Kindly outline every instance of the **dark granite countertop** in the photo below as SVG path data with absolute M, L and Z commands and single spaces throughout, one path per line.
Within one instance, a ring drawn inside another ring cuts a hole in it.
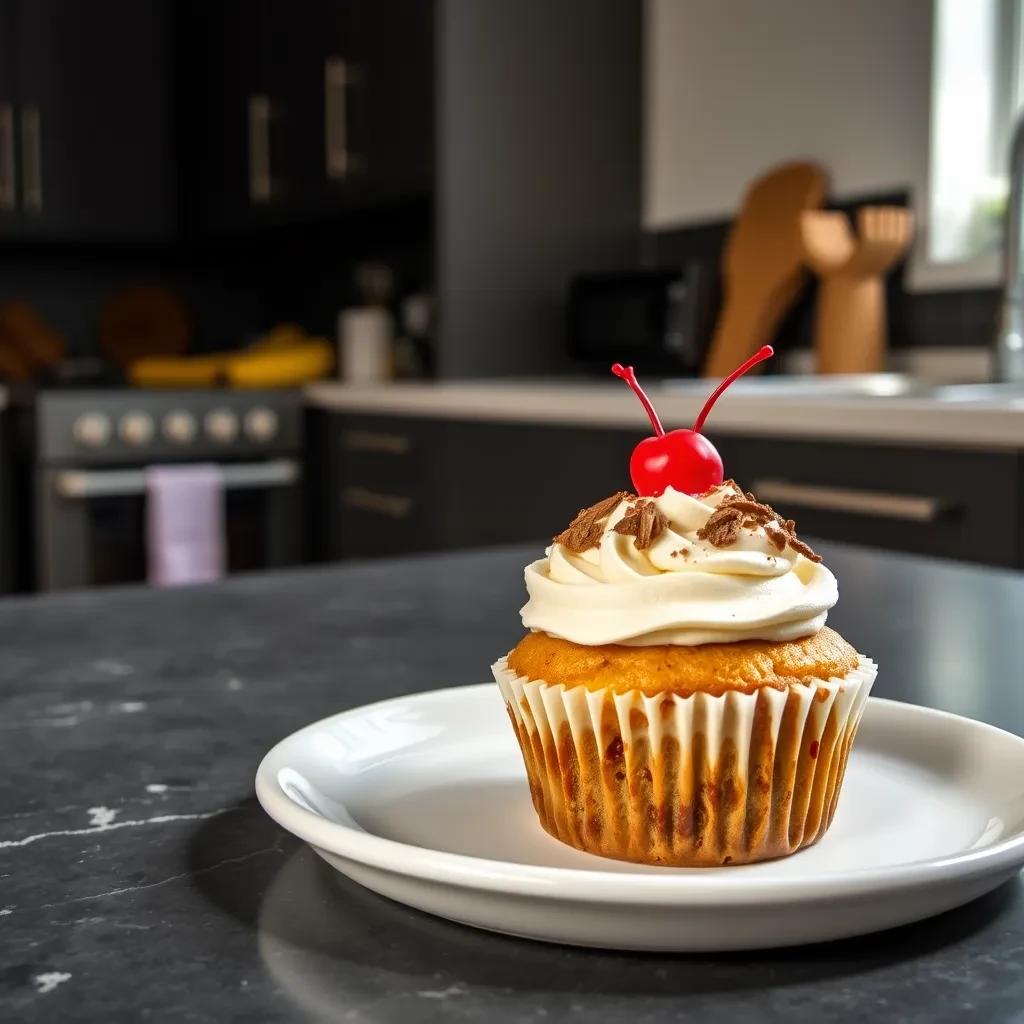
M 246 578 L 195 590 L 87 592 L 0 603 L 0 1020 L 346 1021 L 365 1022 L 579 1020 L 589 1022 L 868 1020 L 930 1021 L 1024 1021 L 1024 899 L 1018 879 L 972 905 L 920 924 L 852 941 L 764 953 L 705 956 L 629 955 L 547 946 L 470 930 L 387 902 L 338 877 L 264 815 L 252 796 L 252 778 L 262 754 L 287 732 L 329 713 L 387 696 L 487 679 L 490 659 L 518 639 L 523 565 L 536 549 L 523 547 Z M 882 665 L 875 693 L 957 711 L 1024 735 L 1024 576 L 823 544 L 843 595 L 829 622 Z

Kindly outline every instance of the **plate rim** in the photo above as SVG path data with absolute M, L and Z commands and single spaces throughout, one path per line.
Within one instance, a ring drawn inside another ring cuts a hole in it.
M 279 826 L 306 842 L 337 857 L 376 869 L 460 888 L 565 901 L 636 904 L 647 898 L 678 905 L 756 904 L 766 906 L 925 888 L 1009 872 L 1024 865 L 1024 830 L 981 849 L 963 851 L 938 858 L 893 865 L 781 879 L 750 878 L 734 867 L 679 869 L 679 874 L 630 873 L 516 863 L 416 846 L 332 821 L 298 806 L 280 786 L 272 766 L 289 747 L 301 741 L 303 736 L 339 719 L 399 703 L 448 699 L 466 694 L 497 690 L 492 681 L 395 696 L 325 716 L 296 730 L 277 742 L 260 761 L 255 780 L 256 795 L 263 809 Z M 886 698 L 870 697 L 868 703 L 890 714 L 939 718 L 1020 745 L 1024 762 L 1024 738 L 996 726 L 950 712 Z

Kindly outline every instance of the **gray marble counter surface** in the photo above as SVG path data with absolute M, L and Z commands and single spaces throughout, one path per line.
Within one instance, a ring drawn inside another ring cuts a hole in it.
M 157 592 L 130 589 L 0 602 L 0 1019 L 14 1021 L 289 1021 L 416 1022 L 451 1021 L 722 1022 L 888 1020 L 927 1022 L 1024 1021 L 1024 899 L 1018 879 L 978 902 L 927 922 L 851 941 L 763 953 L 704 956 L 630 955 L 547 946 L 474 931 L 393 904 L 338 878 L 262 814 L 251 793 L 259 758 L 276 740 L 311 720 L 376 698 L 487 679 L 489 661 L 518 638 L 523 564 L 536 548 L 523 547 L 237 579 L 207 588 Z M 945 708 L 1024 734 L 1024 576 L 825 544 L 821 548 L 841 581 L 842 599 L 829 621 L 882 665 L 876 693 Z

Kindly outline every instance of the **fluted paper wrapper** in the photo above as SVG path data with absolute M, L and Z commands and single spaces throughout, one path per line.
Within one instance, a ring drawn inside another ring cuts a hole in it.
M 843 677 L 778 690 L 765 686 L 752 693 L 644 695 L 640 690 L 620 693 L 532 681 L 511 672 L 504 657 L 492 666 L 522 751 L 534 806 L 545 830 L 562 841 L 590 853 L 637 862 L 681 866 L 714 866 L 754 862 L 788 855 L 821 839 L 833 819 L 851 747 L 878 668 L 863 655 L 857 668 Z

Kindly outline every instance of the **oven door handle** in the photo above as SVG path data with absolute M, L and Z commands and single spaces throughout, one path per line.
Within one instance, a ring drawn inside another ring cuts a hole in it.
M 69 499 L 84 499 L 123 496 L 138 496 L 146 493 L 146 474 L 144 470 L 121 469 L 92 471 L 67 470 L 56 473 L 54 480 L 55 492 L 61 497 Z M 300 482 L 303 469 L 297 460 L 283 458 L 251 463 L 221 464 L 219 468 L 226 489 L 265 489 L 290 486 Z

